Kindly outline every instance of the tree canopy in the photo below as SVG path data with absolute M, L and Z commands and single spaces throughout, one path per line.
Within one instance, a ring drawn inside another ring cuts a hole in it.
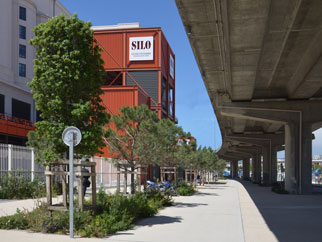
M 153 130 L 157 121 L 157 117 L 155 113 L 150 110 L 146 105 L 141 105 L 132 107 L 126 106 L 119 109 L 120 113 L 112 116 L 112 123 L 108 129 L 104 138 L 110 154 L 113 156 L 113 160 L 117 167 L 119 167 L 124 170 L 126 175 L 131 170 L 131 191 L 134 192 L 134 170 L 143 165 L 144 166 L 152 162 L 148 157 L 152 159 L 153 155 L 152 154 L 153 146 L 152 142 L 146 142 L 147 140 L 151 141 L 155 137 L 153 131 Z
M 35 75 L 29 85 L 32 89 L 37 109 L 40 113 L 41 121 L 35 122 L 36 132 L 29 135 L 29 145 L 34 146 L 43 147 L 36 153 L 38 160 L 45 162 L 53 162 L 60 158 L 68 148 L 63 142 L 61 137 L 64 129 L 68 126 L 76 126 L 81 130 L 82 136 L 82 141 L 75 149 L 75 153 L 86 155 L 93 155 L 100 152 L 100 150 L 104 145 L 102 138 L 104 134 L 104 126 L 109 122 L 109 117 L 105 110 L 100 97 L 102 93 L 101 87 L 104 82 L 103 77 L 104 73 L 103 62 L 100 56 L 100 49 L 96 44 L 93 48 L 93 32 L 90 28 L 92 23 L 79 20 L 75 14 L 70 18 L 63 15 L 59 15 L 39 25 L 34 28 L 35 37 L 30 42 L 36 49 L 36 58 L 34 62 L 34 71 Z

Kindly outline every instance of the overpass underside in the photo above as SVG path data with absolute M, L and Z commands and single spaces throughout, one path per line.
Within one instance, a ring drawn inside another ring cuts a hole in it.
M 259 1 L 249 0 L 176 0 L 178 9 L 216 115 L 222 135 L 222 145 L 218 153 L 223 158 L 236 164 L 237 160 L 243 160 L 246 173 L 249 168 L 249 159 L 252 159 L 253 181 L 261 182 L 268 185 L 276 181 L 277 173 L 277 151 L 285 149 L 285 187 L 288 192 L 299 194 L 310 194 L 312 190 L 312 132 L 322 126 L 322 0 L 263 0 Z M 261 176 L 261 157 L 263 157 L 263 176 Z

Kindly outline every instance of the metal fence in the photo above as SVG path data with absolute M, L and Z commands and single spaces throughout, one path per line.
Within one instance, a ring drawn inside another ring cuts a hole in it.
M 0 144 L 0 178 L 9 175 L 17 176 L 18 175 L 26 177 L 24 178 L 29 178 L 33 181 L 36 178 L 44 180 L 45 176 L 44 175 L 44 167 L 36 163 L 34 159 L 34 153 L 33 149 L 27 147 L 4 144 Z
M 41 180 L 45 180 L 45 176 L 44 174 L 45 168 L 41 165 L 35 162 L 33 149 L 28 147 L 11 145 L 5 144 L 0 144 L 0 178 L 3 178 L 8 175 L 18 176 L 23 176 L 27 179 L 31 179 L 32 182 L 36 178 Z M 98 188 L 102 186 L 103 188 L 112 187 L 116 187 L 117 183 L 117 169 L 110 158 L 97 157 L 93 157 L 91 160 L 96 163 L 96 183 Z M 125 175 L 121 174 L 120 179 L 120 184 L 123 185 L 124 183 L 124 176 Z M 128 174 L 127 183 L 130 184 L 130 174 Z

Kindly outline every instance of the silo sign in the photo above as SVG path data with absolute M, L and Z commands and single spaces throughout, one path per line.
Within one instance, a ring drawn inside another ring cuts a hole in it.
M 129 60 L 132 61 L 136 61 L 153 60 L 154 56 L 153 55 L 154 46 L 153 45 L 153 36 L 149 37 L 133 37 L 129 38 Z

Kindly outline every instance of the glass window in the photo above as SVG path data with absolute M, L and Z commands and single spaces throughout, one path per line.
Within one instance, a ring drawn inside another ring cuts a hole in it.
M 30 120 L 31 106 L 30 104 L 13 98 L 12 101 L 12 116 L 27 120 Z
M 163 76 L 162 78 L 161 89 L 161 101 L 162 107 L 165 111 L 167 108 L 167 85 L 166 80 Z
M 19 25 L 19 38 L 22 39 L 26 39 L 26 27 L 24 26 Z
M 5 96 L 1 94 L 0 95 L 0 113 L 4 113 L 5 107 Z M 1 116 L 0 118 L 1 120 Z
M 173 116 L 173 90 L 170 86 L 168 98 L 169 111 L 168 109 L 169 112 L 169 115 L 172 116 Z
M 26 77 L 26 64 L 19 63 L 19 76 L 24 77 Z
M 22 7 L 19 7 L 19 19 L 24 20 L 25 22 L 26 18 L 26 8 Z
M 19 57 L 22 58 L 26 58 L 26 46 L 24 45 L 19 44 Z

